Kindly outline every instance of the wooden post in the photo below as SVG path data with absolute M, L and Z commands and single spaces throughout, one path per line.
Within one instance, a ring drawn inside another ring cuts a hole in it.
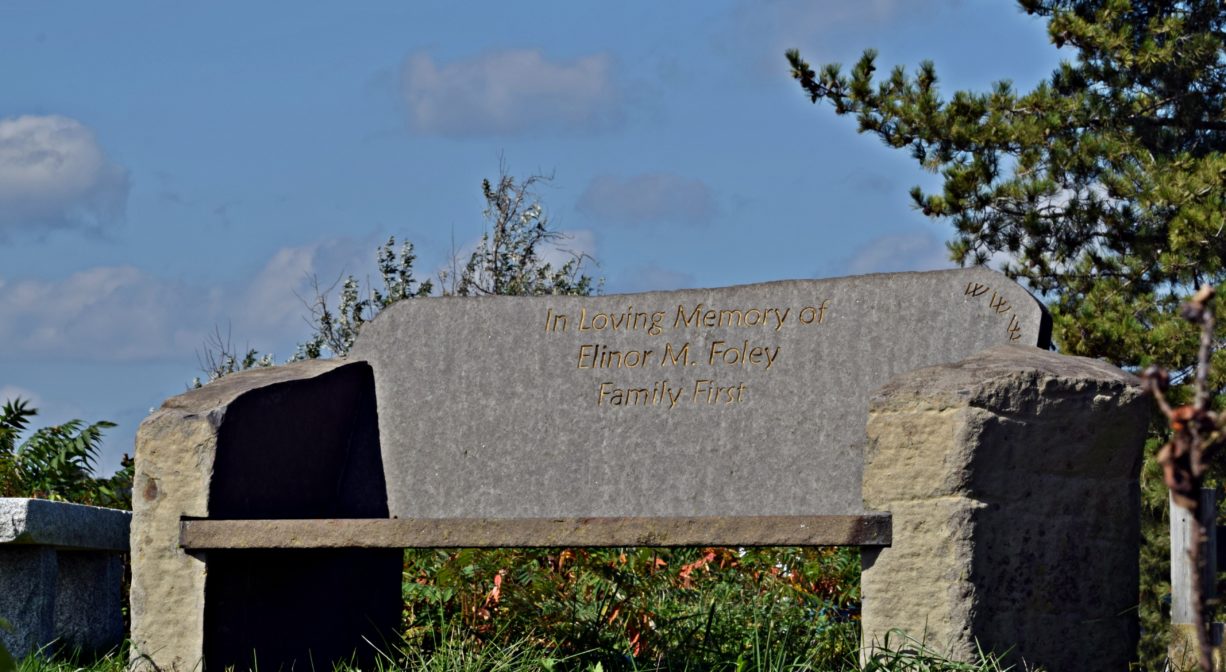
M 1196 660 L 1195 632 L 1193 626 L 1194 610 L 1199 607 L 1192 598 L 1192 573 L 1197 570 L 1192 565 L 1187 550 L 1190 542 L 1197 535 L 1197 527 L 1189 511 L 1170 501 L 1171 608 L 1172 636 L 1169 655 L 1174 664 L 1191 663 Z M 1219 494 L 1217 488 L 1202 488 L 1200 498 L 1200 514 L 1207 533 L 1201 554 L 1204 561 L 1202 580 L 1207 599 L 1216 596 L 1217 580 L 1217 529 L 1216 522 Z M 1220 647 L 1222 642 L 1223 623 L 1213 623 L 1211 629 L 1213 645 Z M 1219 667 L 1222 661 L 1220 648 L 1215 657 Z
M 1195 537 L 1197 530 L 1189 512 L 1171 501 L 1170 506 L 1170 556 L 1171 562 L 1172 622 L 1176 624 L 1192 624 L 1194 611 L 1198 607 L 1192 601 L 1191 586 L 1193 568 L 1187 553 L 1190 541 Z M 1206 587 L 1206 597 L 1214 597 L 1216 584 L 1216 529 L 1217 489 L 1203 488 L 1201 492 L 1201 516 L 1209 534 L 1201 557 L 1205 559 L 1202 585 Z

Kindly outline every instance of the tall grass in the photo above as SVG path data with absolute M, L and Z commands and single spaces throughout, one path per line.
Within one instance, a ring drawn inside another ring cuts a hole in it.
M 924 644 L 894 634 L 861 663 L 859 616 L 859 557 L 856 549 L 801 549 L 638 548 L 632 549 L 527 549 L 412 551 L 405 555 L 404 618 L 398 643 L 383 648 L 374 665 L 376 672 L 419 670 L 434 672 L 1002 672 L 1010 669 L 997 657 L 982 653 L 972 662 L 949 661 Z M 82 666 L 66 656 L 32 656 L 20 662 L 19 672 L 123 672 L 127 655 L 122 651 Z
M 584 654 L 565 654 L 530 638 L 508 641 L 481 642 L 464 636 L 460 629 L 452 627 L 448 637 L 428 651 L 406 644 L 381 653 L 372 669 L 340 664 L 332 672 L 547 672 L 656 672 L 661 669 L 652 661 L 639 660 L 629 656 L 618 659 L 593 660 Z M 814 656 L 783 645 L 778 639 L 788 636 L 763 627 L 751 646 L 734 658 L 714 662 L 671 660 L 671 669 L 696 672 L 1023 672 L 1002 663 L 1000 657 L 982 652 L 971 662 L 949 660 L 923 643 L 896 635 L 875 649 L 861 667 L 858 650 L 833 663 L 817 663 Z M 36 654 L 17 662 L 17 672 L 127 672 L 128 657 L 126 649 L 86 662 L 68 656 Z

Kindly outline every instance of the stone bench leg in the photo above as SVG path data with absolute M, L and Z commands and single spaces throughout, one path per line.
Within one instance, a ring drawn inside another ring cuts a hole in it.
M 61 551 L 56 554 L 58 575 L 54 613 L 56 639 L 70 650 L 78 650 L 88 654 L 105 654 L 125 638 L 122 610 L 123 558 L 117 553 L 101 551 Z
M 117 553 L 100 551 L 58 551 L 48 546 L 30 545 L 0 546 L 0 617 L 12 624 L 12 631 L 0 631 L 0 640 L 15 657 L 24 657 L 46 647 L 90 654 L 104 653 L 122 641 L 124 632 L 121 611 L 122 559 Z
M 12 627 L 11 631 L 0 630 L 0 640 L 16 658 L 29 655 L 54 639 L 56 582 L 57 576 L 56 551 L 46 546 L 0 546 L 0 618 L 7 620 Z
M 1138 633 L 1139 467 L 1150 401 L 1141 396 L 1134 377 L 1101 362 L 1013 346 L 991 349 L 959 363 L 921 370 L 897 377 L 871 400 L 863 486 L 865 506 L 893 514 L 893 546 L 863 553 L 863 636 L 866 647 L 899 639 L 893 628 L 960 659 L 972 659 L 979 644 L 986 651 L 1011 651 L 1012 661 L 1042 665 L 1053 672 L 1124 671 L 1134 656 Z

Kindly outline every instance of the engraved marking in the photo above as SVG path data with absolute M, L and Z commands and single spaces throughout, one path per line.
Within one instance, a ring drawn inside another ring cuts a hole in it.
M 992 294 L 989 300 L 989 306 L 997 315 L 1009 314 L 1009 322 L 1006 328 L 1010 341 L 1021 341 L 1021 327 L 1020 322 L 1012 306 L 1005 296 L 996 290 L 992 290 Z M 988 285 L 972 281 L 967 284 L 964 292 L 965 296 L 979 297 L 991 289 Z
M 829 304 L 829 298 L 822 301 L 819 307 L 808 306 L 803 308 L 799 311 L 798 318 L 801 323 L 806 324 L 810 324 L 816 321 L 817 324 L 821 324 L 824 320 L 824 316 Z
M 708 360 L 708 365 L 714 365 L 718 360 L 727 365 L 746 366 L 763 364 L 768 371 L 779 354 L 780 346 L 773 347 L 751 346 L 749 340 L 744 340 L 740 347 L 726 347 L 726 341 L 720 340 L 715 340 L 711 343 Z
M 726 386 L 718 385 L 715 381 L 707 379 L 699 379 L 695 383 L 692 402 L 697 403 L 715 404 L 720 403 L 729 404 L 738 403 L 744 400 L 744 395 L 748 388 L 744 382 L 735 385 Z
M 551 308 L 547 308 L 547 312 L 545 324 L 545 332 L 548 333 L 558 331 L 563 332 L 567 331 L 568 325 L 568 317 L 564 314 L 554 314 Z
M 681 387 L 673 387 L 667 379 L 654 382 L 650 388 L 617 388 L 612 381 L 601 382 L 598 387 L 596 405 L 621 406 L 647 406 L 667 404 L 670 410 L 678 405 L 682 392 Z
M 745 400 L 750 388 L 746 381 L 729 384 L 702 368 L 755 368 L 761 371 L 772 369 L 782 351 L 781 345 L 717 334 L 705 334 L 697 340 L 663 342 L 663 347 L 621 349 L 627 346 L 620 340 L 610 343 L 599 342 L 601 334 L 658 336 L 670 329 L 743 329 L 778 332 L 787 327 L 824 324 L 832 299 L 815 300 L 809 305 L 787 307 L 768 304 L 722 306 L 711 306 L 704 303 L 681 303 L 667 311 L 645 311 L 633 305 L 626 305 L 622 311 L 605 311 L 591 307 L 581 307 L 575 315 L 575 333 L 589 335 L 573 347 L 571 361 L 578 370 L 604 370 L 603 378 L 613 373 L 610 369 L 646 369 L 658 367 L 700 367 L 698 379 L 688 376 L 679 380 L 631 381 L 595 380 L 595 404 L 600 407 L 655 407 L 672 409 L 683 403 L 706 406 L 736 404 Z M 547 308 L 544 327 L 546 333 L 568 332 L 570 315 Z M 705 358 L 698 354 L 699 348 L 707 350 Z M 671 325 L 666 320 L 670 313 L 674 316 Z
M 639 350 L 621 351 L 613 350 L 603 344 L 584 344 L 579 346 L 577 365 L 578 369 L 601 368 L 645 368 L 648 364 L 648 360 L 654 352 L 653 350 Z
M 980 283 L 975 282 L 969 282 L 964 293 L 966 295 L 977 297 L 988 291 L 989 287 Z
M 660 365 L 663 366 L 683 366 L 691 363 L 689 353 L 690 342 L 687 342 L 678 349 L 674 349 L 673 343 L 665 343 L 665 350 Z
M 995 291 L 994 290 L 989 303 L 990 307 L 994 308 L 998 314 L 1008 311 L 1010 307 L 1010 305 L 1004 297 Z

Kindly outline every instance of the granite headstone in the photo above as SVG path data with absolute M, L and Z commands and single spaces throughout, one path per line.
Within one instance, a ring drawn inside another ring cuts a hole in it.
M 997 272 L 973 269 L 778 282 L 732 287 L 589 297 L 511 297 L 413 299 L 392 306 L 365 327 L 350 357 L 368 361 L 373 368 L 390 516 L 402 518 L 839 515 L 861 513 L 862 450 L 870 392 L 894 376 L 914 369 L 959 360 L 988 347 L 1008 343 L 1048 347 L 1051 317 L 1025 289 Z

